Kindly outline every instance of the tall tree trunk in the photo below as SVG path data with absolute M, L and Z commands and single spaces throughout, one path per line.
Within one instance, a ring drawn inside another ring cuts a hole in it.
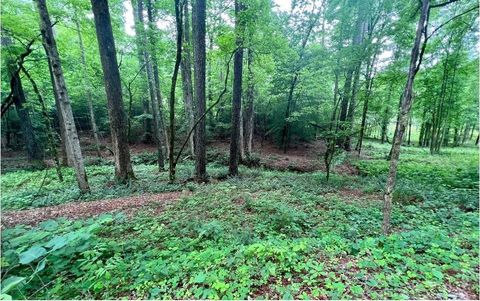
M 48 113 L 46 107 L 43 96 L 40 92 L 36 83 L 25 68 L 22 65 L 22 70 L 26 76 L 29 80 L 41 106 L 41 109 L 44 120 L 45 128 L 47 132 L 48 148 L 48 153 L 53 159 L 55 163 L 55 167 L 59 181 L 62 182 L 63 180 L 63 175 L 61 171 L 60 161 L 59 158 L 55 141 L 54 130 Z
M 399 159 L 401 145 L 409 113 L 412 105 L 413 87 L 415 77 L 420 67 L 425 46 L 427 42 L 425 38 L 422 44 L 422 36 L 424 33 L 426 38 L 426 30 L 428 22 L 429 8 L 429 0 L 422 0 L 419 20 L 417 26 L 415 40 L 411 52 L 410 63 L 406 86 L 402 95 L 402 99 L 400 109 L 400 113 L 398 117 L 398 125 L 392 147 L 392 153 L 390 163 L 389 171 L 386 184 L 384 196 L 383 215 L 383 232 L 386 234 L 390 233 L 391 225 L 392 197 L 393 189 L 395 185 L 397 170 Z
M 61 152 L 61 163 L 60 161 L 61 166 L 73 166 L 73 163 L 71 161 L 72 156 L 66 152 L 70 150 L 67 147 L 67 143 L 65 125 L 61 112 L 60 103 L 58 97 L 57 88 L 56 90 L 54 76 L 50 60 L 48 59 L 47 60 L 52 88 L 55 101 L 55 105 L 57 113 L 57 117 L 59 125 Z M 44 44 L 44 49 L 46 54 L 48 58 L 48 52 Z
M 170 103 L 169 110 L 170 108 L 169 117 L 170 124 L 169 157 L 169 178 L 172 183 L 175 179 L 176 165 L 176 161 L 174 161 L 174 151 L 175 129 L 175 96 L 176 84 L 178 77 L 179 70 L 182 57 L 182 48 L 183 36 L 182 32 L 183 28 L 182 13 L 182 8 L 180 2 L 182 0 L 175 0 L 175 9 L 176 31 L 177 36 L 176 39 L 176 56 L 171 86 L 169 103 Z
M 81 192 L 84 193 L 89 192 L 89 187 L 78 136 L 75 125 L 71 105 L 66 86 L 60 59 L 52 29 L 52 25 L 50 20 L 48 11 L 45 0 L 36 0 L 40 18 L 40 27 L 44 45 L 47 52 L 49 61 L 50 61 L 54 80 L 54 84 L 57 94 L 60 109 L 60 113 L 62 117 L 65 130 L 67 153 L 67 155 L 71 154 L 71 159 L 75 172 L 78 185 Z
M 115 177 L 118 182 L 125 183 L 134 178 L 134 174 L 130 160 L 130 155 L 128 142 L 125 111 L 123 105 L 123 101 L 120 75 L 117 62 L 115 45 L 112 30 L 108 5 L 107 0 L 91 0 L 100 55 L 104 76 L 105 87 L 108 103 L 108 109 L 110 121 L 110 126 L 111 136 L 115 161 Z
M 160 110 L 158 95 L 159 95 L 156 82 L 155 80 L 153 64 L 153 58 L 150 54 L 154 51 L 149 51 L 147 45 L 147 36 L 145 30 L 145 23 L 143 13 L 144 13 L 143 0 L 137 0 L 137 9 L 138 31 L 140 43 L 143 47 L 142 52 L 143 56 L 143 60 L 145 63 L 148 88 L 150 98 L 151 110 L 153 117 L 153 134 L 154 140 L 157 146 L 157 162 L 159 171 L 164 171 L 164 160 L 162 147 L 167 141 L 164 137 L 164 131 L 162 127 L 162 116 Z M 149 29 L 151 27 L 149 19 Z M 149 17 L 153 19 L 153 15 Z
M 373 84 L 374 76 L 373 74 L 376 73 L 373 71 L 375 63 L 376 52 L 371 59 L 367 64 L 366 79 L 366 92 L 362 114 L 362 117 L 359 137 L 356 149 L 360 155 L 363 142 L 364 134 L 366 126 L 366 121 L 369 101 L 371 94 Z
M 245 158 L 245 148 L 244 129 L 244 114 L 242 109 L 240 110 L 239 137 L 239 159 L 241 163 Z
M 37 165 L 42 165 L 43 153 L 39 143 L 35 135 L 30 116 L 30 113 L 28 108 L 24 106 L 26 102 L 25 94 L 23 88 L 19 73 L 15 71 L 11 72 L 13 78 L 12 83 L 12 98 L 15 105 L 16 111 L 20 121 L 20 126 L 25 144 L 26 149 L 27 153 L 27 160 Z
M 347 119 L 348 107 L 350 101 L 349 99 L 351 91 L 352 85 L 353 74 L 354 72 L 353 68 L 349 68 L 347 71 L 346 78 L 344 83 L 343 94 L 341 97 L 339 121 L 339 129 L 343 132 L 346 128 L 346 123 Z M 340 138 L 336 140 L 339 146 L 344 147 L 344 139 Z
M 158 121 L 158 126 L 159 130 L 163 133 L 162 141 L 161 145 L 166 147 L 167 157 L 170 153 L 170 147 L 168 143 L 168 134 L 166 126 L 164 121 L 163 104 L 160 87 L 160 83 L 158 65 L 156 53 L 157 44 L 155 34 L 155 28 L 156 28 L 154 15 L 151 0 L 146 0 L 146 4 L 148 20 L 148 25 L 149 31 L 148 40 L 150 44 L 150 50 L 149 52 L 151 59 L 152 70 L 153 74 L 154 88 L 157 101 Z M 159 158 L 158 158 L 160 171 L 163 169 L 163 164 L 160 164 L 160 160 L 164 161 L 163 160 L 163 154 L 161 159 L 159 154 Z M 159 151 L 162 149 L 159 147 Z
M 144 39 L 144 31 L 145 31 L 143 19 L 143 12 L 141 15 L 141 22 L 139 19 L 139 7 L 142 12 L 143 10 L 143 0 L 132 0 L 131 2 L 132 4 L 136 37 L 137 55 L 140 66 L 146 66 L 141 72 L 142 83 L 147 83 L 147 90 L 148 88 L 149 79 L 147 76 L 147 71 L 145 57 L 145 53 L 146 47 Z M 152 135 L 152 127 L 151 120 L 147 118 L 143 118 L 143 133 L 142 142 L 147 143 L 151 143 Z M 151 113 L 149 97 L 142 97 L 142 105 L 144 117 L 145 116 Z
M 281 140 L 281 144 L 283 148 L 284 153 L 286 153 L 288 147 L 289 141 L 289 133 L 290 123 L 288 120 L 290 116 L 293 105 L 293 96 L 294 90 L 297 84 L 300 72 L 300 68 L 299 70 L 295 70 L 294 74 L 293 74 L 287 98 L 287 105 L 285 113 L 285 121 L 282 131 Z M 311 19 L 300 47 L 300 53 L 298 63 L 302 61 L 305 53 L 305 48 L 315 25 L 316 25 L 320 15 L 320 11 L 316 14 L 312 11 L 312 19 Z
M 184 25 L 183 31 L 184 35 L 183 44 L 183 56 L 181 62 L 181 67 L 182 83 L 185 112 L 188 128 L 187 133 L 194 126 L 195 120 L 193 108 L 193 94 L 191 66 L 191 48 L 190 25 L 188 1 L 185 1 L 183 9 L 184 9 L 183 15 Z M 190 152 L 193 158 L 195 156 L 194 145 L 194 135 L 190 135 L 189 140 L 189 144 Z
M 192 20 L 193 28 L 194 70 L 194 96 L 196 100 L 195 113 L 195 119 L 197 120 L 204 115 L 206 108 L 205 90 L 206 56 L 205 34 L 206 10 L 206 0 L 193 0 Z M 195 177 L 198 182 L 204 182 L 207 180 L 206 165 L 206 123 L 203 117 L 195 128 Z
M 250 47 L 247 52 L 247 88 L 247 99 L 246 108 L 244 116 L 245 124 L 244 134 L 245 138 L 245 156 L 247 157 L 251 156 L 253 146 L 254 122 L 254 92 L 255 87 L 253 69 L 253 62 L 254 56 L 253 51 Z
M 470 124 L 466 124 L 464 130 L 463 136 L 461 140 L 461 144 L 463 145 L 467 140 L 468 135 L 470 128 Z
M 382 121 L 381 134 L 381 141 L 382 145 L 385 141 L 388 143 L 388 125 L 390 120 L 389 116 L 390 112 L 390 107 L 389 105 L 391 101 L 392 92 L 393 88 L 393 82 L 391 82 L 389 86 L 387 99 L 387 103 L 383 117 Z
M 412 121 L 412 117 L 410 113 L 408 124 L 408 134 L 407 145 L 410 146 L 411 144 L 411 133 Z
M 96 148 L 97 154 L 100 157 L 102 157 L 100 147 L 100 143 L 98 135 L 98 129 L 95 118 L 95 113 L 94 113 L 92 97 L 91 85 L 89 84 L 87 68 L 85 55 L 85 51 L 82 38 L 80 25 L 78 19 L 75 19 L 77 34 L 79 42 L 80 51 L 81 57 L 83 82 L 86 95 L 88 108 L 89 110 L 89 114 L 92 130 Z
M 292 104 L 293 100 L 293 93 L 298 80 L 298 72 L 296 72 L 293 77 L 291 82 L 287 99 L 287 105 L 285 113 L 285 121 L 284 126 L 282 130 L 281 144 L 283 148 L 284 153 L 286 153 L 288 146 L 289 129 L 289 125 L 290 121 L 288 121 L 289 116 L 290 118 Z
M 229 174 L 235 177 L 238 173 L 238 166 L 239 154 L 241 147 L 239 144 L 240 136 L 241 111 L 242 89 L 243 51 L 243 45 L 244 23 L 240 16 L 244 8 L 243 4 L 240 2 L 243 0 L 235 0 L 235 15 L 236 49 L 234 56 L 234 71 L 233 86 L 232 109 L 230 152 L 229 165 Z

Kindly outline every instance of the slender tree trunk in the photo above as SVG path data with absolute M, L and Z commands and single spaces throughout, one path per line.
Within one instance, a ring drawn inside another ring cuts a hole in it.
M 300 75 L 300 70 L 296 70 L 293 75 L 292 78 L 287 99 L 287 105 L 285 115 L 285 122 L 282 131 L 281 140 L 281 144 L 283 148 L 284 153 L 286 153 L 288 147 L 289 141 L 289 132 L 290 124 L 288 120 L 290 116 L 293 105 L 293 96 L 294 90 L 298 81 L 299 73 Z M 314 12 L 312 11 L 312 19 L 306 31 L 306 33 L 302 41 L 300 48 L 299 62 L 302 62 L 305 52 L 305 48 L 306 46 L 312 31 L 318 20 L 320 15 L 320 12 L 314 15 Z
M 77 182 L 81 192 L 84 193 L 89 192 L 89 187 L 78 136 L 75 126 L 71 105 L 66 86 L 60 59 L 52 29 L 52 25 L 50 20 L 48 11 L 45 0 L 36 0 L 40 18 L 40 27 L 45 49 L 47 50 L 48 58 L 51 64 L 54 80 L 54 85 L 56 90 L 60 108 L 60 113 L 62 117 L 66 133 L 66 146 L 69 150 L 66 155 L 71 154 L 71 159 L 75 171 Z
M 196 100 L 195 113 L 196 114 L 195 119 L 197 120 L 204 115 L 206 108 L 205 90 L 206 56 L 205 34 L 206 10 L 206 0 L 194 0 L 192 13 L 194 57 L 194 96 Z M 198 182 L 204 182 L 207 180 L 206 165 L 206 123 L 204 117 L 195 128 L 195 177 Z
M 130 155 L 128 142 L 125 111 L 123 105 L 123 101 L 120 76 L 116 56 L 116 52 L 107 0 L 91 0 L 100 55 L 104 76 L 105 87 L 108 103 L 111 136 L 115 161 L 115 177 L 118 182 L 125 183 L 134 178 L 134 174 L 130 160 Z
M 254 122 L 254 95 L 255 87 L 253 70 L 252 66 L 254 57 L 253 51 L 250 47 L 247 52 L 247 88 L 247 101 L 245 113 L 244 117 L 245 123 L 245 130 L 244 134 L 245 138 L 245 156 L 247 157 L 251 156 L 253 146 Z
M 386 235 L 390 232 L 391 224 L 392 198 L 393 189 L 395 185 L 397 170 L 399 159 L 401 145 L 408 117 L 412 104 L 413 88 L 415 77 L 420 67 L 423 54 L 423 50 L 427 42 L 425 39 L 422 44 L 422 36 L 426 30 L 428 22 L 429 8 L 429 0 L 422 0 L 420 16 L 417 26 L 414 44 L 412 48 L 409 69 L 406 86 L 402 95 L 399 118 L 395 138 L 392 145 L 392 154 L 390 162 L 390 166 L 385 189 L 383 211 L 383 231 Z
M 230 151 L 229 168 L 229 173 L 232 177 L 238 175 L 238 161 L 241 148 L 240 141 L 241 113 L 242 91 L 243 56 L 243 45 L 244 23 L 241 19 L 240 15 L 244 8 L 241 2 L 243 0 L 235 0 L 235 15 L 236 49 L 234 56 L 234 69 L 233 88 L 232 111 Z
M 366 79 L 366 92 L 362 114 L 362 117 L 359 137 L 356 149 L 360 155 L 363 142 L 364 134 L 366 127 L 366 123 L 369 101 L 373 85 L 374 75 L 375 72 L 373 71 L 375 63 L 376 57 L 376 52 L 371 59 L 367 64 Z
M 16 111 L 20 121 L 20 126 L 25 144 L 27 155 L 28 160 L 36 165 L 42 165 L 43 153 L 39 143 L 35 135 L 30 116 L 30 113 L 28 108 L 24 106 L 26 102 L 25 94 L 23 88 L 19 73 L 17 72 L 11 72 L 13 77 L 12 98 L 15 105 Z
M 282 130 L 281 144 L 283 148 L 284 153 L 286 153 L 288 146 L 289 129 L 289 125 L 290 121 L 288 121 L 289 116 L 290 118 L 292 104 L 293 100 L 293 94 L 296 84 L 298 80 L 298 73 L 296 72 L 293 77 L 290 87 L 287 99 L 287 105 L 285 115 L 285 122 L 284 126 Z
M 143 48 L 142 52 L 143 56 L 143 60 L 145 63 L 148 88 L 150 98 L 151 110 L 153 117 L 153 134 L 154 140 L 157 146 L 157 162 L 159 171 L 164 171 L 164 159 L 162 145 L 165 145 L 167 140 L 164 136 L 163 124 L 162 119 L 162 115 L 160 111 L 159 98 L 160 95 L 157 83 L 155 79 L 154 70 L 154 60 L 151 54 L 155 51 L 148 51 L 147 42 L 151 41 L 146 35 L 145 28 L 143 0 L 137 0 L 137 10 L 138 30 L 140 43 Z M 151 28 L 151 23 L 153 23 L 153 16 L 150 8 L 149 17 L 148 25 L 150 31 Z M 158 78 L 158 71 L 157 76 Z
M 188 1 L 186 1 L 183 7 L 184 11 L 183 13 L 184 27 L 183 31 L 184 35 L 183 46 L 183 56 L 181 62 L 181 67 L 182 83 L 185 112 L 188 128 L 187 132 L 194 126 L 195 120 L 193 108 L 193 94 L 191 66 L 191 48 L 190 25 Z M 194 145 L 194 135 L 192 134 L 189 139 L 189 144 L 190 152 L 193 158 L 195 156 Z
M 353 68 L 349 68 L 347 71 L 346 77 L 343 90 L 343 94 L 341 97 L 340 109 L 339 122 L 339 129 L 343 132 L 346 128 L 346 123 L 347 119 L 348 107 L 350 101 L 349 99 L 351 91 L 352 85 L 353 74 L 354 72 Z M 344 139 L 339 138 L 338 140 L 337 138 L 337 144 L 341 146 L 342 147 L 344 147 Z
M 65 127 L 65 123 L 63 122 L 63 118 L 61 113 L 60 102 L 59 102 L 57 90 L 55 86 L 55 82 L 51 64 L 50 60 L 47 59 L 48 66 L 51 83 L 54 97 L 57 114 L 58 121 L 59 125 L 61 152 L 61 163 L 60 161 L 61 166 L 73 166 L 73 163 L 71 161 L 72 156 L 66 152 L 70 149 L 67 146 L 66 132 Z M 48 58 L 48 52 L 44 44 L 44 49 L 46 54 Z
M 59 158 L 55 141 L 54 130 L 49 116 L 45 104 L 44 99 L 42 95 L 39 90 L 37 85 L 26 69 L 22 65 L 22 70 L 26 76 L 29 80 L 41 106 L 42 113 L 44 120 L 45 128 L 47 132 L 48 148 L 48 153 L 53 159 L 55 163 L 55 167 L 59 181 L 62 182 L 63 180 L 63 175 L 61 171 L 60 161 Z
M 468 135 L 470 128 L 470 124 L 466 124 L 464 130 L 463 136 L 461 140 L 461 144 L 463 145 L 467 140 Z
M 169 117 L 170 123 L 169 160 L 169 178 L 172 183 L 175 179 L 176 167 L 176 161 L 174 161 L 174 151 L 175 129 L 175 94 L 176 84 L 178 77 L 179 70 L 182 57 L 183 26 L 182 15 L 182 8 L 180 2 L 182 0 L 175 0 L 175 9 L 176 31 L 177 36 L 176 39 L 176 56 L 173 74 L 172 79 L 169 103 L 170 103 L 170 112 Z
M 92 130 L 96 148 L 97 154 L 100 157 L 102 157 L 100 147 L 100 143 L 98 135 L 98 129 L 95 118 L 95 112 L 94 114 L 92 95 L 91 86 L 88 81 L 88 75 L 85 55 L 85 51 L 82 38 L 80 25 L 78 19 L 75 20 L 76 27 L 79 43 L 81 57 L 83 82 L 86 95 L 88 108 L 89 110 L 89 114 Z
M 242 108 L 240 111 L 240 121 L 239 126 L 240 124 L 239 133 L 239 158 L 240 162 L 243 162 L 245 158 L 245 152 L 244 125 L 244 114 Z
M 146 0 L 147 13 L 148 19 L 148 23 L 149 31 L 148 40 L 150 44 L 150 49 L 149 53 L 151 58 L 151 62 L 153 75 L 153 88 L 154 88 L 157 101 L 158 121 L 158 128 L 163 134 L 161 145 L 166 147 L 167 156 L 170 156 L 170 147 L 168 143 L 168 134 L 167 129 L 165 125 L 164 118 L 164 113 L 163 104 L 160 87 L 160 83 L 158 65 L 156 54 L 157 43 L 156 41 L 155 32 L 156 28 L 154 15 L 151 0 Z M 163 170 L 163 163 L 159 162 L 163 160 L 163 155 L 159 154 L 159 158 L 158 158 L 160 170 Z M 159 151 L 162 149 L 159 147 Z
M 411 133 L 412 121 L 412 117 L 410 113 L 408 124 L 408 134 L 407 145 L 410 146 L 411 144 Z
M 147 68 L 145 59 L 145 55 L 146 47 L 144 39 L 144 33 L 145 31 L 143 19 L 143 13 L 139 14 L 139 10 L 143 12 L 143 0 L 131 0 L 133 11 L 136 37 L 137 55 L 140 66 L 145 66 L 145 69 L 141 73 L 141 79 L 143 84 L 147 83 L 146 88 L 150 90 L 148 84 L 150 80 L 147 76 Z M 142 139 L 141 139 L 143 143 L 151 143 L 152 137 L 152 127 L 151 120 L 147 118 L 143 118 L 143 135 Z M 142 97 L 142 105 L 144 117 L 145 116 L 151 113 L 149 97 Z M 141 19 L 139 18 L 141 15 Z
M 393 87 L 393 83 L 391 82 L 389 86 L 388 92 L 387 103 L 382 121 L 381 136 L 381 141 L 382 145 L 386 140 L 388 143 L 388 131 L 389 117 L 390 111 L 389 113 L 390 108 L 389 103 L 390 105 Z

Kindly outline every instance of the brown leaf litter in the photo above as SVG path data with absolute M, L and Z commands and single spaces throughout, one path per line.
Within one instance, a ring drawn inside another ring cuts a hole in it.
M 99 200 L 95 201 L 73 202 L 53 206 L 17 211 L 11 211 L 2 213 L 1 220 L 2 227 L 11 227 L 20 224 L 35 225 L 42 221 L 62 217 L 73 219 L 85 218 L 99 215 L 103 213 L 141 207 L 151 203 L 168 203 L 178 200 L 181 196 L 181 192 L 166 192 L 168 193 L 150 194 L 146 194 L 135 196 L 112 199 Z

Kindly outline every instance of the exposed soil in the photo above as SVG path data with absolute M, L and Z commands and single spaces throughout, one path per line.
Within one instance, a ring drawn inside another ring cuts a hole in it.
M 326 170 L 323 160 L 323 156 L 326 150 L 325 141 L 314 141 L 310 143 L 304 142 L 298 143 L 291 147 L 285 152 L 271 141 L 265 141 L 262 146 L 259 142 L 254 143 L 253 155 L 259 158 L 259 165 L 265 168 L 274 170 L 303 172 L 324 171 Z M 356 175 L 359 173 L 358 169 L 347 160 L 339 165 L 335 166 L 333 172 L 350 175 Z M 208 145 L 217 152 L 227 156 L 229 149 L 229 141 L 217 141 Z
M 261 145 L 260 141 L 254 140 L 253 156 L 259 159 L 258 165 L 268 169 L 284 171 L 311 172 L 319 170 L 325 172 L 325 166 L 323 160 L 323 155 L 326 149 L 324 141 L 300 142 L 293 145 L 285 152 L 273 142 L 266 140 Z M 21 169 L 27 169 L 33 167 L 26 159 L 26 155 L 24 151 L 15 151 L 2 149 L 2 158 L 1 163 L 3 172 Z M 83 153 L 85 157 L 85 162 L 88 163 L 90 159 L 96 159 L 97 155 L 96 148 L 93 140 L 88 133 L 81 133 L 80 138 Z M 229 140 L 217 141 L 208 144 L 207 150 L 218 154 L 218 158 L 223 157 L 228 159 L 229 149 Z M 130 144 L 130 152 L 132 156 L 144 153 L 155 153 L 157 150 L 154 144 L 135 143 L 137 144 Z M 358 175 L 358 169 L 350 163 L 348 159 L 343 163 L 335 166 L 333 172 L 342 174 L 353 175 Z M 102 147 L 101 154 L 104 160 L 108 160 L 113 162 L 113 155 L 108 149 L 110 146 L 109 139 L 102 139 L 101 143 Z M 44 162 L 49 168 L 54 166 L 52 159 Z M 183 152 L 186 157 L 188 152 Z
M 71 219 L 85 218 L 99 215 L 103 213 L 124 210 L 130 211 L 133 208 L 138 208 L 146 205 L 152 203 L 166 204 L 178 200 L 181 196 L 181 192 L 167 192 L 169 193 L 151 194 L 145 194 L 138 196 L 83 202 L 72 202 L 54 206 L 31 209 L 27 210 L 6 212 L 2 213 L 1 225 L 7 227 L 11 227 L 20 224 L 35 225 L 42 221 L 55 218 L 64 217 Z

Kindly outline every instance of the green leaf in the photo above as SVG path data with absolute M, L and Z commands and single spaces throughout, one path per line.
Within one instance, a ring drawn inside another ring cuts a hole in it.
M 20 264 L 28 264 L 46 254 L 47 252 L 45 248 L 38 246 L 34 246 L 32 247 L 26 251 L 19 254 L 19 260 Z
M 53 231 L 58 229 L 59 223 L 54 220 L 48 220 L 39 224 L 39 226 L 45 230 L 49 231 Z
M 46 262 L 46 258 L 45 258 L 39 262 L 35 270 L 34 274 L 39 272 L 43 270 L 45 268 Z
M 290 292 L 288 291 L 287 291 L 283 294 L 282 299 L 283 300 L 292 300 L 294 299 Z
M 204 273 L 201 273 L 197 274 L 193 281 L 195 283 L 203 283 L 206 279 L 206 274 Z
M 363 295 L 364 291 L 362 287 L 358 285 L 355 285 L 351 287 L 351 292 L 355 295 Z
M 11 296 L 7 294 L 1 293 L 0 296 L 0 300 L 12 300 L 12 296 Z
M 342 283 L 340 282 L 336 282 L 332 284 L 332 286 L 337 292 L 342 293 L 343 293 L 345 289 L 345 285 Z
M 57 250 L 65 246 L 68 242 L 68 241 L 67 237 L 63 236 L 56 236 L 50 240 L 45 246 L 48 248 L 51 248 L 52 252 L 54 250 Z
M 13 288 L 25 280 L 25 277 L 11 276 L 1 282 L 1 290 L 2 296 L 3 298 L 3 294 L 5 294 Z M 11 301 L 11 297 L 9 295 L 10 299 Z M 9 299 L 5 299 L 3 300 L 7 300 Z

